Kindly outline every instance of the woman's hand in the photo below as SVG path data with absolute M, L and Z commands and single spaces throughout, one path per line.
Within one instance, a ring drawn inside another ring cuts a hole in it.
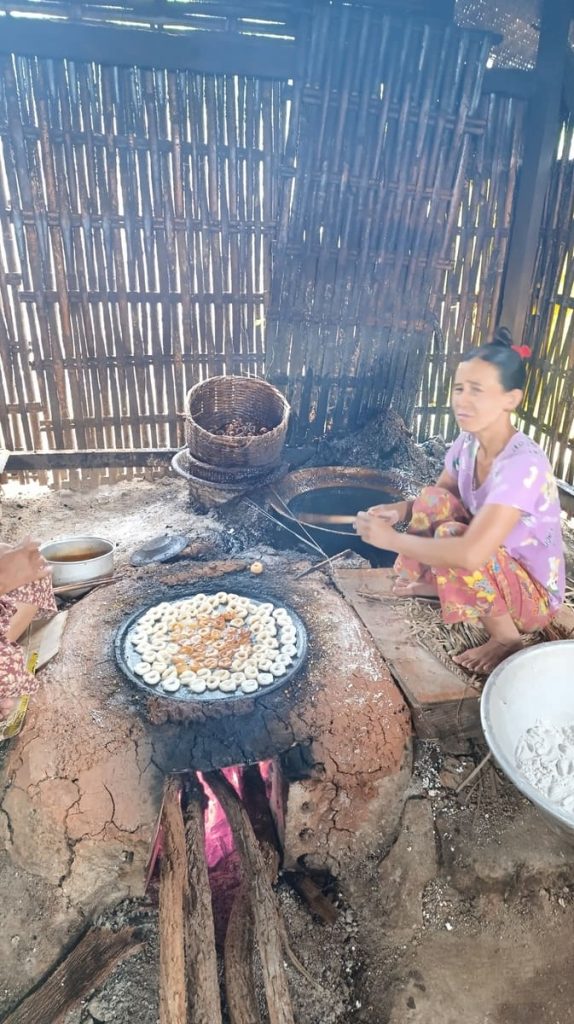
M 8 549 L 0 550 L 0 594 L 5 594 L 24 585 L 49 576 L 51 571 L 46 561 L 40 553 L 38 543 L 28 539 Z
M 383 520 L 391 526 L 409 519 L 412 511 L 412 503 L 408 501 L 404 500 L 395 503 L 375 505 L 371 507 L 367 510 L 367 514 Z
M 387 550 L 394 550 L 393 544 L 397 536 L 393 528 L 390 518 L 374 514 L 370 511 L 358 513 L 355 522 L 355 528 L 358 536 L 367 543 L 375 547 Z M 396 518 L 392 522 L 399 522 L 401 518 Z M 377 506 L 383 508 L 386 506 Z

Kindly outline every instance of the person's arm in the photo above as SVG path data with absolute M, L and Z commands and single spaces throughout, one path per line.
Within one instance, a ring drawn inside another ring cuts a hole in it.
M 436 486 L 444 489 L 450 492 L 455 497 L 460 500 L 460 494 L 457 479 L 448 469 L 444 468 L 441 473 L 436 482 Z
M 0 596 L 8 593 L 24 585 L 49 576 L 51 571 L 45 560 L 40 553 L 37 542 L 27 540 L 7 550 L 0 550 Z
M 358 513 L 356 527 L 358 535 L 369 544 L 414 559 L 433 568 L 463 568 L 471 572 L 483 566 L 496 552 L 519 521 L 522 514 L 521 510 L 510 506 L 487 504 L 474 517 L 465 533 L 459 537 L 426 538 L 406 533 L 398 533 L 385 521 L 367 513 Z

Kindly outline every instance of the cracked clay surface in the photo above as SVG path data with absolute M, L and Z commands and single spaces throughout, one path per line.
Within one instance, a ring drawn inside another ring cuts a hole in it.
M 0 827 L 4 852 L 0 867 L 0 887 L 14 892 L 0 944 L 0 992 L 28 989 L 88 918 L 121 899 L 141 895 L 151 836 L 159 807 L 164 774 L 173 769 L 203 768 L 256 760 L 304 749 L 307 778 L 294 777 L 289 788 L 285 840 L 287 864 L 298 859 L 342 872 L 358 843 L 373 851 L 395 826 L 408 781 L 410 721 L 404 704 L 366 630 L 333 586 L 317 574 L 295 584 L 292 578 L 301 566 L 300 556 L 270 556 L 258 590 L 287 601 L 300 613 L 308 628 L 310 653 L 305 669 L 289 686 L 258 699 L 209 713 L 193 705 L 183 712 L 156 698 L 142 697 L 116 666 L 112 641 L 121 622 L 138 607 L 215 578 L 217 588 L 254 582 L 241 562 L 155 566 L 134 570 L 112 587 L 94 591 L 71 608 L 59 656 L 42 672 L 43 682 L 22 733 L 7 751 L 2 776 Z M 23 962 L 21 945 L 28 951 Z

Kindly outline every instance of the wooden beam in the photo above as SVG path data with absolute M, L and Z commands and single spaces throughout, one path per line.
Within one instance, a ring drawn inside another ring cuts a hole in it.
M 494 93 L 524 100 L 529 100 L 533 94 L 536 74 L 532 71 L 525 71 L 514 69 L 491 68 L 485 71 L 483 79 L 482 94 L 490 94 Z
M 574 486 L 558 479 L 557 484 L 559 493 L 561 508 L 570 517 L 574 517 Z
M 235 36 L 221 32 L 201 31 L 173 34 L 164 31 L 31 20 L 7 16 L 0 19 L 0 54 L 15 54 L 34 57 L 86 61 L 109 65 L 149 67 L 210 73 L 254 75 L 260 78 L 289 79 L 296 74 L 298 49 L 293 41 Z
M 173 448 L 164 449 L 136 449 L 68 450 L 41 452 L 17 452 L 9 454 L 4 473 L 30 472 L 75 469 L 91 469 L 113 467 L 157 466 L 169 462 L 179 449 Z
M 396 14 L 405 17 L 413 16 L 420 17 L 426 21 L 452 23 L 455 19 L 455 0 L 379 0 L 377 5 L 379 10 L 384 13 Z
M 27 472 L 34 473 L 42 471 L 110 468 L 162 466 L 168 464 L 179 449 L 175 448 L 156 448 L 152 449 L 120 449 L 68 450 L 34 452 L 18 451 L 9 454 L 2 472 L 9 474 Z M 293 468 L 302 465 L 313 457 L 316 452 L 315 444 L 299 447 L 285 447 L 285 461 Z
M 521 341 L 530 304 L 532 281 L 545 200 L 557 145 L 561 98 L 571 13 L 571 0 L 544 0 L 537 62 L 535 72 L 535 86 L 527 109 L 524 155 L 516 195 L 499 322 L 509 328 L 517 341 Z

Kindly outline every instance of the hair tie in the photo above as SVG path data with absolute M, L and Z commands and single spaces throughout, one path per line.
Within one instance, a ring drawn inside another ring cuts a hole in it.
M 513 351 L 517 352 L 522 359 L 527 359 L 531 357 L 532 351 L 529 346 L 525 345 L 512 345 L 511 347 Z

